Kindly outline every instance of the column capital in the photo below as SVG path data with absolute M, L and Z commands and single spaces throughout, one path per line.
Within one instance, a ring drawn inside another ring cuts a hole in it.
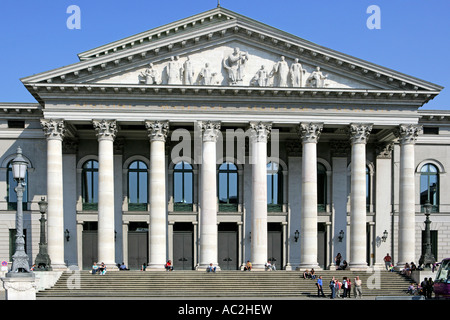
M 368 140 L 370 133 L 372 130 L 372 124 L 366 123 L 351 123 L 349 127 L 350 140 L 351 144 L 366 144 Z
M 391 142 L 384 143 L 378 143 L 376 146 L 376 153 L 377 159 L 392 159 L 393 143 Z
M 65 134 L 66 128 L 64 120 L 60 119 L 41 119 L 40 122 L 43 129 L 45 135 L 48 140 L 63 140 Z
M 300 124 L 298 128 L 298 133 L 303 143 L 317 143 L 319 139 L 321 133 L 323 129 L 323 123 L 307 123 L 305 122 Z
M 99 141 L 104 139 L 109 140 L 114 140 L 116 136 L 117 132 L 117 125 L 116 120 L 109 120 L 103 119 L 101 120 L 92 120 L 93 125 L 97 136 Z
M 199 124 L 202 134 L 202 138 L 204 142 L 217 142 L 221 127 L 221 123 L 220 122 L 212 121 L 200 121 Z
M 169 121 L 152 121 L 148 120 L 146 121 L 145 122 L 145 126 L 147 130 L 150 141 L 160 141 L 165 142 L 168 134 L 169 128 Z
M 395 136 L 400 139 L 399 140 L 400 144 L 413 144 L 416 142 L 418 135 L 422 133 L 423 127 L 422 125 L 410 124 L 400 124 L 398 128 L 394 131 Z
M 268 122 L 250 122 L 249 126 L 250 132 L 250 137 L 252 142 L 267 142 L 269 138 L 272 128 L 272 123 Z

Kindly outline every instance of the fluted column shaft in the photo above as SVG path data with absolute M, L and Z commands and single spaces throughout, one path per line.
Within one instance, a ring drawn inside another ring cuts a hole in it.
M 168 121 L 146 121 L 145 125 L 148 131 L 150 142 L 150 213 L 149 236 L 149 262 L 148 266 L 149 270 L 156 269 L 164 270 L 164 266 L 167 258 L 166 247 L 166 231 L 167 227 L 166 210 L 166 186 L 165 143 L 169 127 Z
M 251 256 L 252 264 L 254 269 L 263 269 L 267 261 L 268 249 L 267 226 L 267 143 L 271 130 L 271 124 L 261 123 L 250 123 L 252 150 L 252 223 L 251 252 Z
M 201 194 L 200 233 L 200 255 L 199 268 L 203 269 L 207 267 L 212 263 L 216 268 L 218 265 L 218 236 L 217 213 L 217 200 L 216 155 L 216 144 L 220 131 L 221 126 L 219 122 L 208 122 L 199 122 L 202 132 L 202 152 L 201 175 Z
M 322 123 L 300 123 L 299 134 L 301 138 L 303 147 L 302 158 L 302 182 L 301 205 L 301 230 L 300 235 L 301 239 L 300 268 L 318 268 L 317 245 L 317 143 L 323 128 Z
M 415 157 L 414 149 L 416 140 L 421 131 L 422 126 L 416 125 L 400 125 L 396 132 L 400 145 L 400 172 L 399 205 L 398 249 L 398 253 L 397 266 L 402 267 L 406 264 L 412 261 L 416 261 L 415 256 L 415 248 L 416 244 L 415 235 L 415 181 L 414 177 Z
M 41 122 L 47 141 L 47 198 L 48 204 L 47 213 L 48 253 L 52 263 L 53 270 L 62 269 L 66 268 L 64 260 L 64 217 L 63 194 L 63 174 L 62 151 L 62 143 L 65 132 L 65 124 L 63 120 L 46 119 L 42 119 Z
M 366 253 L 367 248 L 366 233 L 366 157 L 366 144 L 372 128 L 372 124 L 350 124 L 351 156 L 351 178 L 350 219 L 350 260 L 349 267 L 352 269 L 363 269 L 367 268 Z
M 110 268 L 116 266 L 115 255 L 115 249 L 114 196 L 114 153 L 113 144 L 117 131 L 116 120 L 93 120 L 93 124 L 96 132 L 99 144 L 98 155 L 99 168 L 98 171 L 98 259 L 100 263 L 103 262 Z

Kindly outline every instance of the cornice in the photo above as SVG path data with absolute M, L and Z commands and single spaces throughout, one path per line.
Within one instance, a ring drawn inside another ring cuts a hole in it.
M 301 60 L 323 66 L 335 72 L 339 71 L 346 75 L 351 75 L 385 88 L 390 88 L 394 90 L 439 92 L 443 87 L 398 72 L 318 45 L 222 8 L 217 8 L 204 13 L 121 40 L 86 52 L 81 55 L 82 61 L 68 66 L 52 70 L 21 79 L 25 85 L 36 83 L 58 84 L 84 82 L 116 69 L 133 68 L 145 65 L 150 61 L 166 56 L 182 54 L 188 50 L 193 51 L 203 46 L 228 39 L 241 39 L 283 52 L 286 56 L 297 57 Z M 189 29 L 189 33 L 182 31 Z
M 396 102 L 402 104 L 408 104 L 419 106 L 434 98 L 440 92 L 420 91 L 357 89 L 321 88 L 294 88 L 230 86 L 211 86 L 177 85 L 101 84 L 44 84 L 38 83 L 27 85 L 28 90 L 38 97 L 44 97 L 48 99 L 62 98 L 67 99 L 79 99 L 83 98 L 96 99 L 142 99 L 154 100 L 170 98 L 175 99 L 185 99 L 203 97 L 210 99 L 237 101 L 242 98 L 258 100 L 287 101 L 294 100 L 322 102 L 358 102 L 358 101 L 374 103 Z

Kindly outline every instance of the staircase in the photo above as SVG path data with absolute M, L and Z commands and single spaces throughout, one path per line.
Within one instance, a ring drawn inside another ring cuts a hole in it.
M 302 272 L 296 271 L 269 271 L 265 272 L 223 271 L 212 273 L 193 271 L 152 272 L 132 271 L 111 271 L 104 275 L 93 275 L 86 271 L 78 272 L 64 272 L 55 285 L 51 288 L 37 293 L 37 298 L 66 298 L 70 299 L 94 297 L 109 298 L 127 298 L 131 299 L 140 298 L 210 298 L 214 297 L 235 298 L 288 298 L 317 296 L 316 280 L 302 279 Z M 317 276 L 322 276 L 324 292 L 329 297 L 330 291 L 328 284 L 332 277 L 342 280 L 343 277 L 349 277 L 352 281 L 358 275 L 363 282 L 363 297 L 407 295 L 406 291 L 409 285 L 409 280 L 396 273 L 381 271 L 374 275 L 366 272 L 336 271 L 323 270 L 317 272 Z

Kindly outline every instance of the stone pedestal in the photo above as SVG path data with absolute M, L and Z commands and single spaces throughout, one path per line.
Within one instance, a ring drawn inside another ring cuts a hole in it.
M 36 295 L 37 281 L 34 274 L 24 273 L 15 273 L 13 274 L 9 273 L 3 278 L 1 278 L 5 292 L 5 300 L 36 300 Z

